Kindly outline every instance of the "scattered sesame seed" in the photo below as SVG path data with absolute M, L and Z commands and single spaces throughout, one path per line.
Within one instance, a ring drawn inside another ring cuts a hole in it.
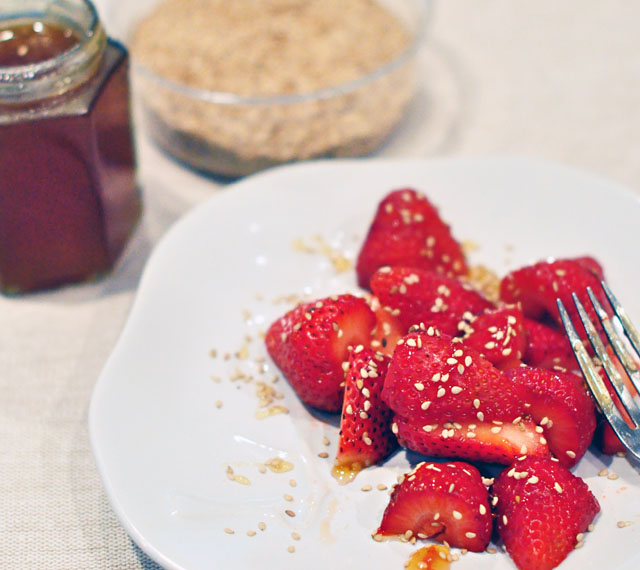
M 295 517 L 296 515 L 297 514 L 293 511 L 289 509 L 288 509 L 284 511 L 289 517 Z
M 228 534 L 235 534 L 235 531 L 232 529 L 227 527 L 227 528 L 224 529 L 224 532 Z
M 485 505 L 481 504 L 479 506 L 479 511 L 481 515 L 485 515 L 487 511 Z
M 294 553 L 295 551 L 295 547 L 292 545 L 288 547 L 287 550 L 290 553 Z
M 252 530 L 247 531 L 247 536 L 251 537 L 256 535 L 256 531 Z
M 603 468 L 598 474 L 598 476 L 603 477 L 607 476 L 609 472 L 607 468 Z
M 284 494 L 284 498 L 285 500 L 290 502 L 294 500 L 294 497 L 292 495 L 288 494 Z
M 318 457 L 323 458 L 328 458 L 329 456 L 330 455 L 326 452 L 320 452 L 319 454 L 318 452 Z
M 634 523 L 631 521 L 618 521 L 617 523 L 617 527 L 620 528 L 624 528 L 632 525 Z
M 361 487 L 361 491 L 366 492 L 368 492 L 372 490 L 372 486 L 368 484 Z
M 562 493 L 563 491 L 563 489 L 560 484 L 556 481 L 554 484 L 554 488 L 558 493 Z
M 468 531 L 465 534 L 466 537 L 471 539 L 476 537 L 476 533 Z
M 462 392 L 463 390 L 463 388 L 458 386 L 454 386 L 451 388 L 451 392 L 454 394 L 458 394 Z
M 619 475 L 615 473 L 611 472 L 607 475 L 607 479 L 611 480 L 615 480 L 619 478 Z
M 377 485 L 377 489 L 381 491 L 387 490 L 388 489 L 387 485 L 381 483 Z
M 576 453 L 575 452 L 571 450 L 567 450 L 566 452 L 567 456 L 571 458 L 575 458 L 576 457 Z
M 258 525 L 258 527 L 260 531 L 264 531 L 266 528 L 266 523 L 262 522 L 259 522 Z
M 462 519 L 462 514 L 459 512 L 455 510 L 452 513 L 454 519 L 458 520 Z

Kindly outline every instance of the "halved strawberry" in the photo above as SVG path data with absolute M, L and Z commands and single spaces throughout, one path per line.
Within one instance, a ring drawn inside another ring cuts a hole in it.
M 268 330 L 265 341 L 268 352 L 303 402 L 310 406 L 330 412 L 337 412 L 342 408 L 344 374 L 342 363 L 348 359 L 348 346 L 368 345 L 375 322 L 375 316 L 364 299 L 348 294 L 343 294 L 299 305 L 274 322 Z
M 401 445 L 424 455 L 439 457 L 453 458 L 502 464 L 508 464 L 523 455 L 550 456 L 549 448 L 546 440 L 536 430 L 537 424 L 529 418 L 517 418 L 517 423 L 496 421 L 492 422 L 463 422 L 451 421 L 440 423 L 417 424 L 409 418 L 395 415 L 392 429 Z
M 522 404 L 512 385 L 499 370 L 474 350 L 464 346 L 450 337 L 436 335 L 431 329 L 426 331 L 418 330 L 404 336 L 396 347 L 385 381 L 383 396 L 391 409 L 397 414 L 403 416 L 420 425 L 450 421 L 465 422 L 479 422 L 495 420 L 512 421 L 523 413 Z
M 587 310 L 593 321 L 597 321 L 586 292 L 587 285 L 591 287 L 606 310 L 609 306 L 599 284 L 603 276 L 601 266 L 595 259 L 587 257 L 544 261 L 514 271 L 505 276 L 501 281 L 500 294 L 502 300 L 509 303 L 520 303 L 525 316 L 540 321 L 550 318 L 561 328 L 562 324 L 555 299 L 560 298 L 579 330 L 583 331 L 571 295 L 574 291 Z
M 598 502 L 589 489 L 586 483 L 557 462 L 547 459 L 535 457 L 527 457 L 502 471 L 495 481 L 492 490 L 498 531 L 510 556 L 520 570 L 551 570 L 560 564 L 576 546 L 581 536 L 592 522 L 600 509 Z
M 384 379 L 390 359 L 385 355 L 360 345 L 351 351 L 348 362 L 345 379 L 345 388 L 339 436 L 338 450 L 332 473 L 339 482 L 346 483 L 352 480 L 362 469 L 378 463 L 388 456 L 398 445 L 390 426 L 391 412 L 381 396 Z
M 505 375 L 518 387 L 522 389 L 522 397 L 527 405 L 527 412 L 542 429 L 545 438 L 548 442 L 550 451 L 565 467 L 572 467 L 582 458 L 592 440 L 596 426 L 595 406 L 586 389 L 582 378 L 572 373 L 525 366 L 506 371 Z
M 597 446 L 604 454 L 613 455 L 620 453 L 626 453 L 627 449 L 615 433 L 606 419 L 602 419 L 597 427 L 596 434 L 594 438 Z
M 524 317 L 519 307 L 512 305 L 486 310 L 477 316 L 467 316 L 457 326 L 464 334 L 462 338 L 464 346 L 473 348 L 499 369 L 505 370 L 519 365 L 526 346 L 526 341 L 523 324 Z
M 380 203 L 358 257 L 356 268 L 358 281 L 361 287 L 368 288 L 370 276 L 380 267 L 398 265 L 427 269 L 444 275 L 453 276 L 466 274 L 467 268 L 465 257 L 461 247 L 451 234 L 449 226 L 442 221 L 437 210 L 424 195 L 412 189 L 407 188 L 390 192 Z
M 524 326 L 527 341 L 526 348 L 522 358 L 523 362 L 533 367 L 553 369 L 559 367 L 569 370 L 577 368 L 577 363 L 566 334 L 543 323 L 525 317 Z
M 382 306 L 387 308 L 400 322 L 406 330 L 421 323 L 437 328 L 440 332 L 453 336 L 458 332 L 457 325 L 465 314 L 474 315 L 494 306 L 468 284 L 464 284 L 454 278 L 444 276 L 431 271 L 397 266 L 380 268 L 371 277 L 370 286 Z
M 463 346 L 459 340 L 415 330 L 403 338 L 395 349 L 385 382 L 383 396 L 394 413 L 394 430 L 402 445 L 423 454 L 509 463 L 517 456 L 527 453 L 549 455 L 548 445 L 536 430 L 536 425 L 527 419 L 527 410 L 522 396 L 523 390 L 474 350 Z
M 442 463 L 422 462 L 412 471 L 404 476 L 394 488 L 379 527 L 373 538 L 379 539 L 389 536 L 400 536 L 406 539 L 417 538 L 431 538 L 441 542 L 445 541 L 450 545 L 476 552 L 482 552 L 489 543 L 492 529 L 492 521 L 487 490 L 484 485 L 480 472 L 473 466 L 462 462 Z

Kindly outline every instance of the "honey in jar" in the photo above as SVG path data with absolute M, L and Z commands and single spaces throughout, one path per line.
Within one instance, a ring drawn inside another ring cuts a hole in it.
M 5 293 L 19 293 L 47 289 L 70 283 L 98 278 L 111 269 L 131 236 L 141 213 L 141 201 L 135 178 L 135 161 L 130 114 L 128 71 L 128 54 L 123 46 L 107 38 L 92 4 L 86 0 L 23 0 L 8 4 L 15 9 L 0 13 L 0 290 Z

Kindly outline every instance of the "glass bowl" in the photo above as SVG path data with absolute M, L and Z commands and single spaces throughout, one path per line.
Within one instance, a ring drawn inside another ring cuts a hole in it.
M 431 3 L 424 0 L 370 0 L 393 17 L 393 24 L 402 28 L 405 40 L 400 50 L 380 65 L 352 75 L 343 81 L 317 85 L 308 90 L 297 88 L 288 93 L 275 91 L 257 95 L 244 91 L 206 89 L 189 81 L 189 74 L 194 74 L 172 51 L 170 30 L 146 46 L 144 54 L 137 35 L 148 17 L 161 2 L 150 0 L 121 3 L 115 15 L 121 22 L 114 25 L 125 34 L 124 40 L 131 50 L 133 86 L 145 128 L 157 145 L 181 162 L 197 170 L 219 176 L 236 178 L 279 164 L 320 157 L 354 157 L 366 155 L 379 149 L 402 120 L 416 89 L 416 53 L 423 39 Z M 166 47 L 178 73 L 157 72 Z M 302 41 L 291 58 L 304 59 L 316 47 L 310 41 Z M 264 72 L 263 82 L 287 72 L 288 60 Z M 268 3 L 306 4 L 300 0 L 261 0 Z M 238 64 L 238 77 L 250 82 L 255 74 L 241 71 Z M 314 75 L 297 62 L 301 85 L 307 73 Z M 252 19 L 238 19 L 237 26 L 249 26 Z M 346 64 L 353 50 L 343 53 Z M 352 0 L 341 0 L 345 9 Z M 345 39 L 335 33 L 337 42 Z M 212 64 L 213 71 L 221 67 Z

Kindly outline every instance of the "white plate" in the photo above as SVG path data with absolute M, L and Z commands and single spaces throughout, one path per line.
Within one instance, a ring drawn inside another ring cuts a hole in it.
M 269 171 L 233 185 L 187 215 L 164 238 L 147 265 L 128 323 L 95 388 L 90 411 L 90 432 L 96 460 L 114 510 L 136 543 L 158 563 L 172 569 L 319 568 L 401 568 L 417 546 L 396 542 L 376 543 L 372 539 L 387 501 L 387 492 L 376 489 L 379 483 L 390 486 L 414 458 L 398 452 L 386 465 L 361 473 L 351 485 L 339 486 L 329 474 L 339 428 L 312 416 L 299 402 L 284 380 L 275 384 L 290 412 L 257 420 L 256 381 L 270 382 L 275 370 L 268 360 L 265 373 L 256 360 L 266 355 L 259 333 L 292 305 L 282 297 L 295 294 L 311 298 L 357 290 L 354 272 L 337 273 L 326 253 L 305 253 L 292 245 L 299 238 L 310 244 L 317 235 L 346 257 L 354 258 L 380 198 L 392 189 L 410 185 L 426 193 L 450 223 L 457 238 L 478 244 L 470 259 L 500 272 L 545 257 L 593 254 L 603 262 L 610 284 L 640 323 L 638 244 L 640 236 L 640 203 L 635 196 L 611 182 L 565 168 L 518 159 L 445 159 L 426 161 L 336 161 L 301 164 Z M 602 511 L 583 548 L 572 553 L 562 568 L 640 568 L 637 540 L 640 521 L 639 471 L 626 460 L 589 453 L 576 468 L 601 502 Z M 464 554 L 456 569 L 514 568 L 507 554 Z M 278 455 L 295 465 L 289 473 L 259 472 L 259 465 Z M 228 466 L 251 482 L 246 486 L 227 477 Z M 614 481 L 597 475 L 605 466 L 621 476 Z M 238 370 L 253 377 L 252 381 L 232 380 Z M 617 521 L 633 521 L 632 526 L 617 528 Z

